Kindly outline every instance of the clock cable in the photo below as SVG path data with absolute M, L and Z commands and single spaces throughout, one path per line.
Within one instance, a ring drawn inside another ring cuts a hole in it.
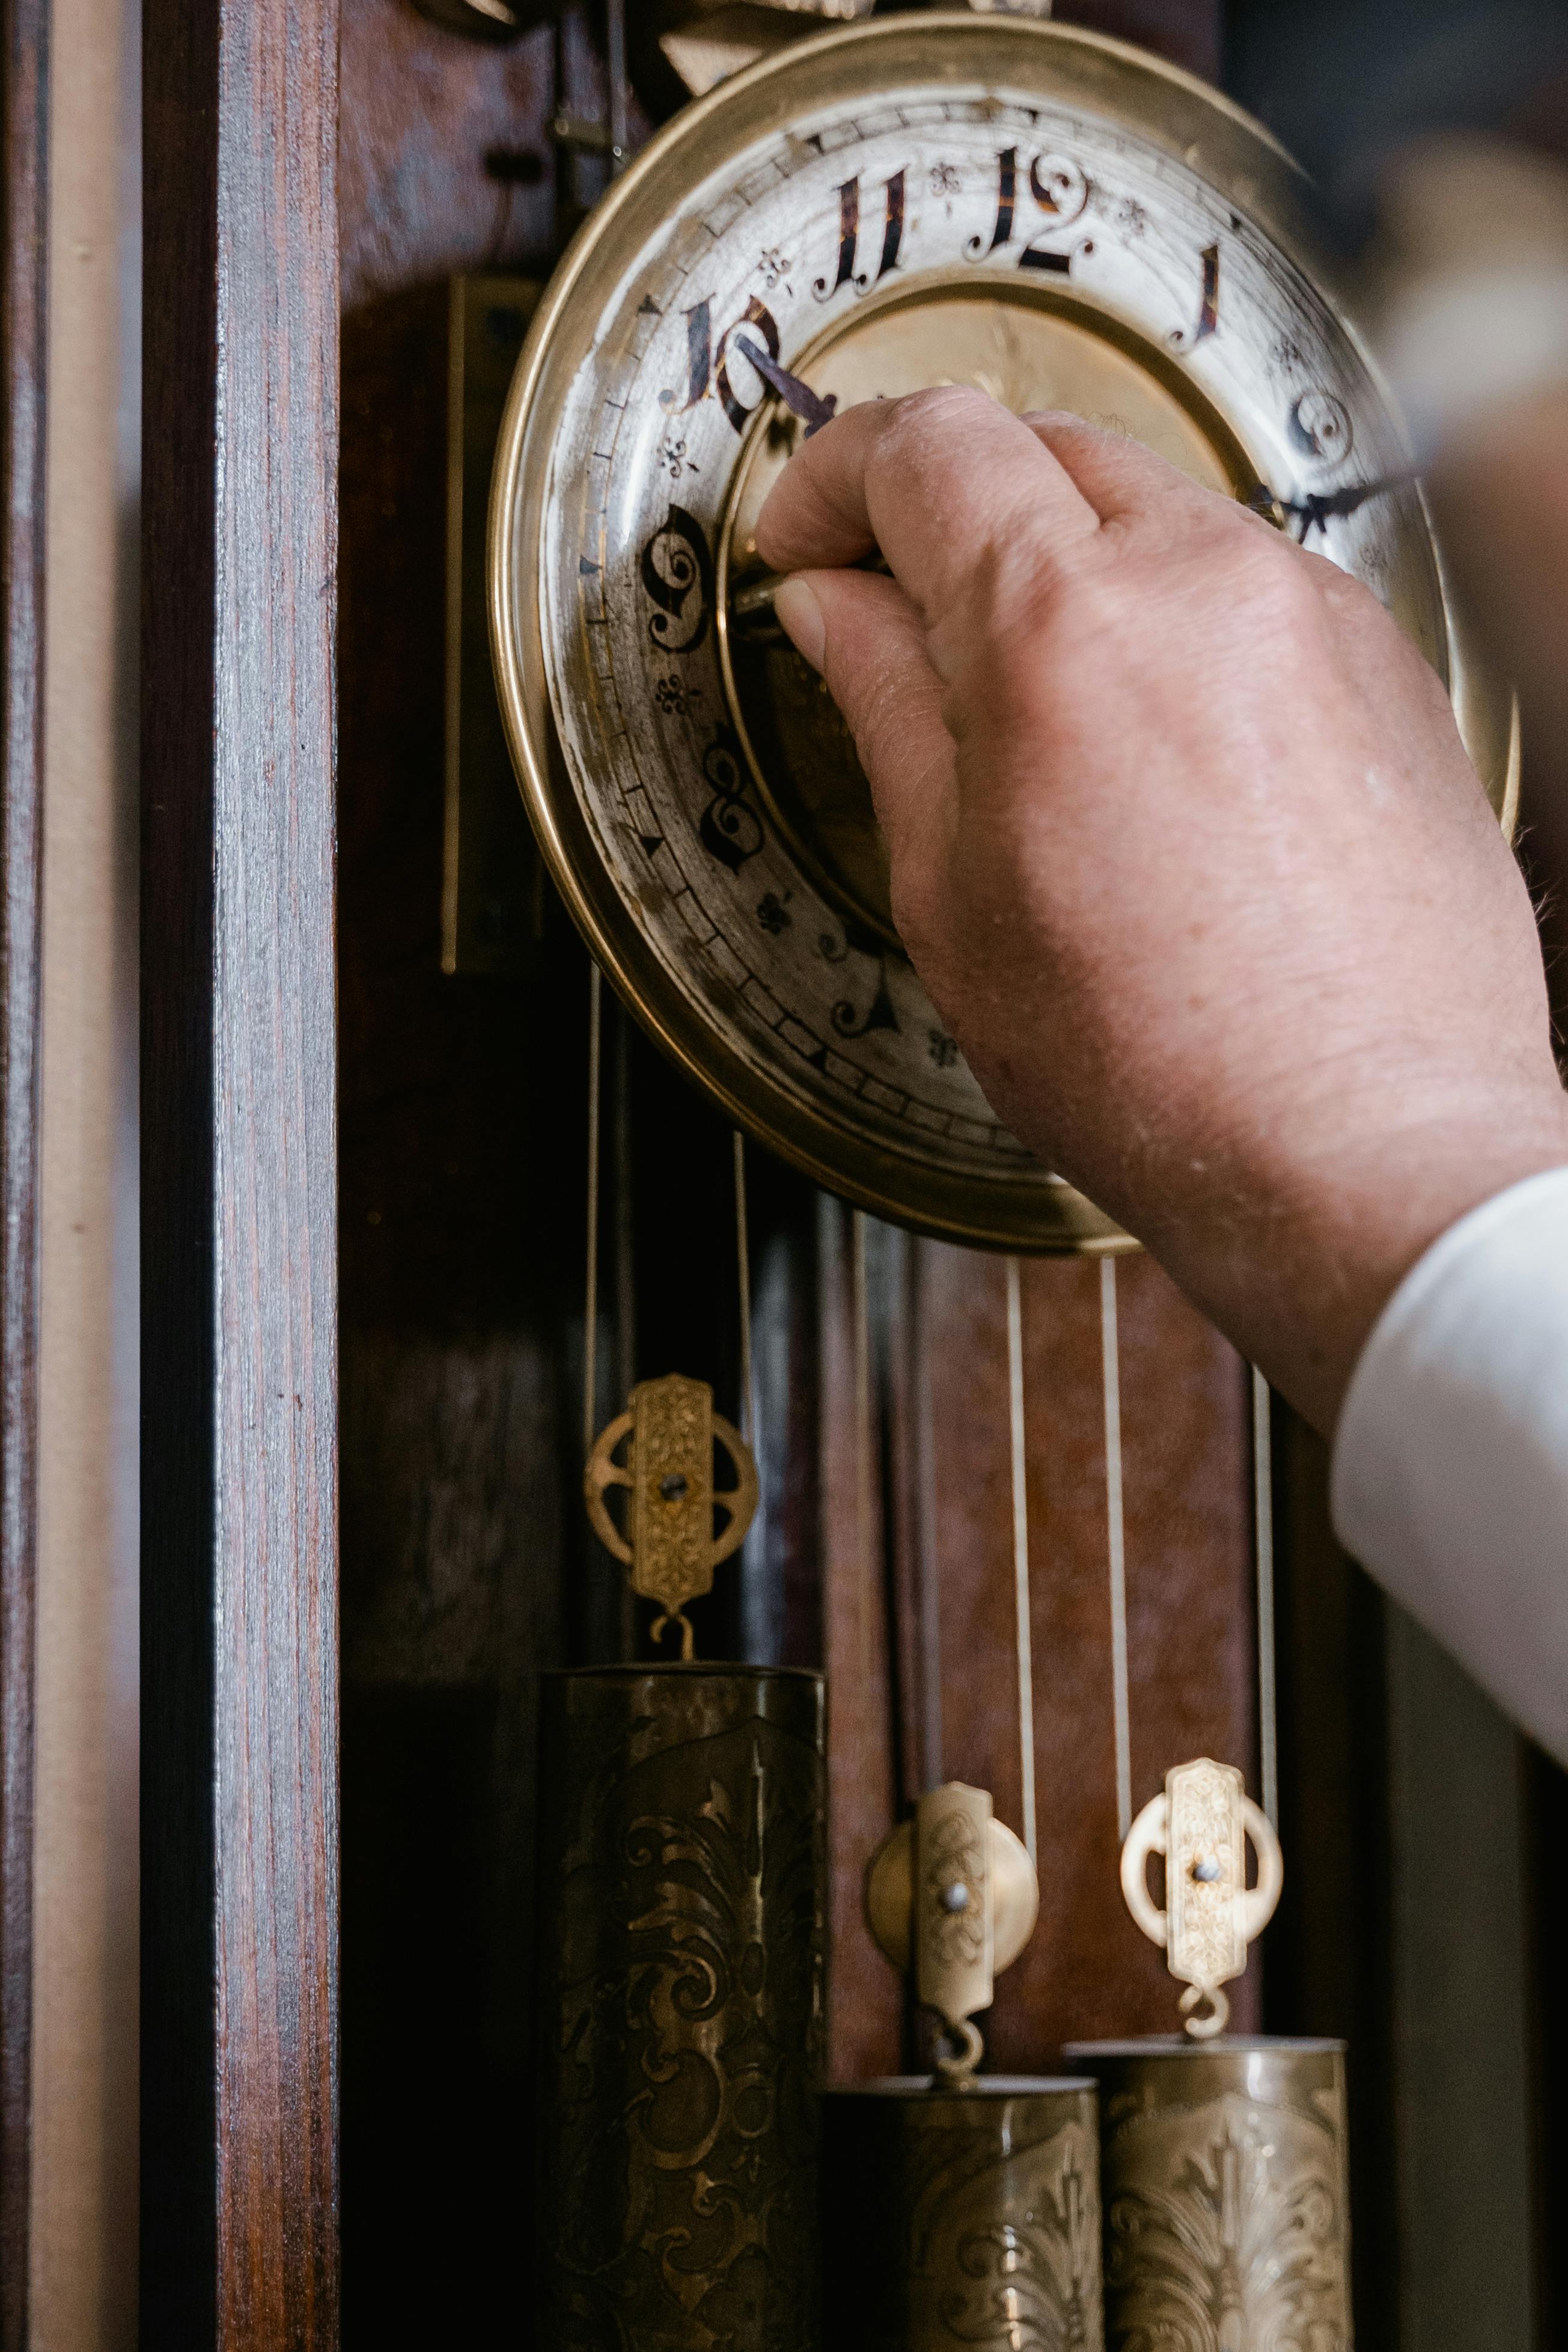
M 1016 1255 L 1006 1260 L 1010 1457 L 1017 1666 L 1023 1840 L 1031 1864 L 1037 1864 L 1036 1772 L 1033 1703 L 1032 1653 L 1020 1266 Z
M 1271 1392 L 1265 1376 L 1253 1366 L 1251 1374 L 1259 1706 L 1259 1738 L 1262 1810 L 1277 1831 L 1279 1823 L 1275 1596 L 1271 1448 Z
M 1252 1448 L 1257 1688 L 1261 1808 L 1246 1796 L 1241 1771 L 1204 1757 L 1171 1769 L 1160 1792 L 1133 1818 L 1128 1651 L 1116 1261 L 1109 1255 L 1101 1263 L 1102 1341 L 1114 1749 L 1122 1885 L 1135 1922 L 1153 1940 L 1165 1946 L 1171 1972 L 1186 1984 L 1179 2005 L 1190 2037 L 1206 2042 L 1224 2031 L 1229 2011 L 1222 1983 L 1244 1970 L 1249 1944 L 1260 1933 L 1276 1906 L 1283 1874 L 1278 1838 L 1277 1706 L 1270 1388 L 1264 1375 L 1249 1367 Z M 1166 1908 L 1156 1908 L 1145 1884 L 1148 1859 L 1155 1852 L 1166 1857 Z M 1258 1855 L 1258 1880 L 1251 1889 L 1246 1885 L 1245 1843 L 1249 1839 Z
M 757 1415 L 753 1349 L 751 1282 L 745 1139 L 738 1128 L 733 1134 L 733 1168 L 739 1318 L 739 1398 L 738 1424 L 742 1434 L 755 1454 L 758 1445 Z
M 597 1432 L 597 1345 L 600 1190 L 600 1121 L 601 1116 L 602 976 L 598 963 L 591 959 L 589 969 L 589 1013 L 586 1206 L 587 1223 L 584 1317 L 583 1440 L 585 1457 L 592 1453 Z
M 1101 1319 L 1108 1552 L 1112 1648 L 1114 1754 L 1119 1840 L 1124 1843 L 1132 1826 L 1129 1686 L 1123 1493 L 1116 1258 L 1108 1254 L 1101 1259 Z
M 600 1228 L 602 1206 L 603 982 L 600 965 L 590 960 L 588 1022 L 583 1391 L 582 1407 L 584 1454 L 593 1454 L 599 1413 Z M 631 1022 L 619 1006 L 614 1096 L 616 1205 L 616 1371 L 623 1398 L 631 1393 L 635 1373 L 635 1285 L 632 1220 L 630 1075 Z M 732 1137 L 738 1314 L 738 1427 L 747 1447 L 755 1452 L 757 1421 L 747 1174 L 744 1136 L 737 1129 Z

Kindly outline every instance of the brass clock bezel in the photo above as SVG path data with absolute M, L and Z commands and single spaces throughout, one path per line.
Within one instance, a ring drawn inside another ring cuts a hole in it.
M 845 63 L 852 58 L 883 102 L 907 83 L 1040 89 L 1117 121 L 1203 176 L 1316 285 L 1367 374 L 1383 389 L 1334 265 L 1313 235 L 1304 208 L 1305 178 L 1265 129 L 1196 78 L 1129 45 L 1073 27 L 1018 17 L 911 14 L 825 32 L 743 71 L 682 110 L 639 156 L 581 227 L 545 291 L 519 361 L 498 442 L 489 525 L 490 622 L 500 704 L 523 797 L 550 871 L 590 948 L 620 995 L 665 1052 L 741 1127 L 828 1190 L 887 1220 L 958 1243 L 1022 1253 L 1114 1251 L 1134 1246 L 1112 1221 L 1061 1180 L 1043 1174 L 1035 1187 L 932 1166 L 912 1150 L 855 1136 L 771 1085 L 690 1001 L 636 925 L 596 850 L 556 737 L 539 617 L 539 567 L 555 421 L 586 349 L 584 323 L 598 320 L 643 241 L 725 163 L 843 95 Z M 1464 739 L 1504 826 L 1511 828 L 1517 793 L 1517 735 L 1511 696 L 1489 677 L 1448 586 L 1433 541 L 1448 635 L 1448 687 Z M 1040 1230 L 1039 1202 L 1051 1197 L 1051 1231 Z

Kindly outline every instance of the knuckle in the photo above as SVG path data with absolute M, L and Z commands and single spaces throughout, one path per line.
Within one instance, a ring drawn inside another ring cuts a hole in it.
M 964 431 L 977 416 L 995 408 L 988 395 L 966 385 L 945 385 L 915 391 L 883 404 L 877 454 L 880 462 L 895 465 L 906 462 L 912 451 L 926 448 L 935 439 L 946 438 Z

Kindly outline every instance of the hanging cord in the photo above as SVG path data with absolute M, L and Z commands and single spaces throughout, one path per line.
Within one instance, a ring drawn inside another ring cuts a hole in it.
M 927 1790 L 945 1781 L 943 1716 L 943 1654 L 941 1633 L 940 1578 L 936 1543 L 937 1516 L 934 1420 L 924 1255 L 920 1244 L 910 1248 L 907 1327 L 910 1336 L 910 1377 L 915 1402 L 915 1513 L 921 1643 L 921 1786 Z
M 618 1407 L 627 1404 L 635 1381 L 637 1358 L 632 1111 L 631 1074 L 632 1022 L 623 1005 L 612 1003 L 615 1040 L 612 1165 L 614 1188 L 615 1308 L 615 1394 Z
M 757 1421 L 752 1341 L 751 1286 L 745 1143 L 739 1129 L 733 1134 L 735 1208 L 739 1321 L 739 1425 L 741 1433 L 755 1454 Z
M 867 1253 L 867 1219 L 858 1208 L 852 1214 L 852 1379 L 853 1382 L 856 1477 L 857 1535 L 862 1572 L 869 1579 L 873 1571 L 873 1541 L 872 1379 Z M 862 1611 L 864 1633 L 862 1665 L 867 1688 L 871 1686 L 873 1664 L 871 1610 Z
M 1020 1271 L 1017 1256 L 1007 1258 L 1007 1291 L 1009 1412 L 1018 1689 L 1024 1843 L 1032 1864 L 1037 1859 L 1037 1837 L 1031 1630 Z
M 591 1453 L 596 1436 L 597 1392 L 597 1345 L 600 1189 L 600 1133 L 602 983 L 599 964 L 591 961 L 588 1074 L 587 1188 L 587 1229 L 584 1343 L 583 1437 L 585 1456 Z
M 1271 1397 L 1268 1381 L 1254 1367 L 1251 1373 L 1257 1603 L 1260 1756 L 1263 1812 L 1277 1829 L 1279 1810 L 1274 1561 L 1271 1449 Z
M 1132 1827 L 1132 1787 L 1119 1370 L 1116 1263 L 1113 1254 L 1101 1259 L 1102 1342 L 1106 1470 L 1106 1493 L 1113 1666 L 1113 1722 L 1119 1839 L 1124 1843 Z

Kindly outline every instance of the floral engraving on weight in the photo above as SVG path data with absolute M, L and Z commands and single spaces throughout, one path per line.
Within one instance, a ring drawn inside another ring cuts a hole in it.
M 1100 2213 L 1094 2136 L 1084 2125 L 1072 2122 L 1041 2142 L 991 2159 L 965 2180 L 951 2165 L 931 2183 L 916 2205 L 912 2231 L 913 2274 L 962 2284 L 943 2287 L 932 2328 L 919 2337 L 922 2345 L 971 2346 L 991 2352 L 1089 2352 L 1101 2347 Z
M 1201 2107 L 1156 2108 L 1123 2118 L 1107 2147 L 1106 2295 L 1111 2352 L 1141 2352 L 1155 2344 L 1173 2352 L 1233 2352 L 1233 2347 L 1279 2345 L 1322 2352 L 1344 2352 L 1350 2339 L 1340 2160 L 1336 2137 L 1326 2122 L 1291 2109 L 1261 2105 L 1230 2092 Z
M 803 1741 L 763 1718 L 628 1762 L 623 1753 L 588 1771 L 578 1822 L 562 1857 L 560 1971 L 549 1997 L 549 2066 L 554 2123 L 545 2202 L 545 2341 L 582 2347 L 639 2342 L 717 2347 L 763 2343 L 758 2317 L 774 2305 L 792 2308 L 815 2263 L 814 2074 L 821 2057 L 823 1927 L 817 1896 L 822 1825 L 819 1763 Z

